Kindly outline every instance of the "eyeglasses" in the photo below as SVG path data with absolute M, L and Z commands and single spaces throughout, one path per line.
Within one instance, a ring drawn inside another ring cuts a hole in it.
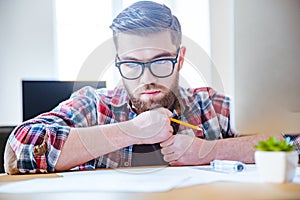
M 146 68 L 148 68 L 152 75 L 159 78 L 165 78 L 172 75 L 174 70 L 174 67 L 177 62 L 178 55 L 180 49 L 178 49 L 177 52 L 176 58 L 164 58 L 158 59 L 148 62 L 127 61 L 125 61 L 117 62 L 117 57 L 119 56 L 116 56 L 115 62 L 115 66 L 118 68 L 120 73 L 123 78 L 130 80 L 134 80 L 140 78 L 144 72 L 146 66 Z

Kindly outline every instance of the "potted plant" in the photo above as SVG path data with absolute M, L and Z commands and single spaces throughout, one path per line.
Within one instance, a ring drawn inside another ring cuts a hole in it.
M 265 141 L 260 141 L 254 148 L 256 149 L 255 156 L 255 162 L 261 177 L 264 181 L 269 182 L 277 183 L 290 182 L 292 181 L 295 175 L 298 164 L 298 152 L 294 151 L 295 147 L 290 141 L 286 140 L 281 141 L 275 137 L 271 137 Z

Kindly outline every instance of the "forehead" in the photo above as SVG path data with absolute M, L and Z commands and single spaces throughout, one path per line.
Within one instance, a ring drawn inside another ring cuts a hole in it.
M 157 33 L 151 34 L 145 36 L 135 35 L 127 33 L 119 33 L 118 36 L 118 55 L 124 55 L 145 51 L 150 49 L 158 51 L 172 52 L 176 52 L 176 47 L 172 42 L 171 36 L 170 32 L 166 31 L 165 31 Z

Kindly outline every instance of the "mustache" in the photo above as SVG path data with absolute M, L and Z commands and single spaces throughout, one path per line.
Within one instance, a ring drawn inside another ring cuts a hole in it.
M 168 88 L 165 87 L 165 86 L 153 83 L 149 83 L 151 84 L 146 84 L 139 86 L 138 87 L 134 89 L 133 93 L 140 93 L 147 90 L 162 90 L 164 91 L 168 89 Z

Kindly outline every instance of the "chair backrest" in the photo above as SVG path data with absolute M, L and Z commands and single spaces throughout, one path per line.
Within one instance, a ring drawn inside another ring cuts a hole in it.
M 8 138 L 10 134 L 13 130 L 16 127 L 14 126 L 0 126 L 0 173 L 4 173 L 5 172 L 4 169 L 4 152 L 6 143 Z
M 23 121 L 30 119 L 44 112 L 50 111 L 55 107 L 61 102 L 69 98 L 72 93 L 77 90 L 85 86 L 90 86 L 96 88 L 102 88 L 106 87 L 106 81 L 52 81 L 30 80 L 22 80 L 22 99 L 23 107 L 22 105 L 23 117 Z

